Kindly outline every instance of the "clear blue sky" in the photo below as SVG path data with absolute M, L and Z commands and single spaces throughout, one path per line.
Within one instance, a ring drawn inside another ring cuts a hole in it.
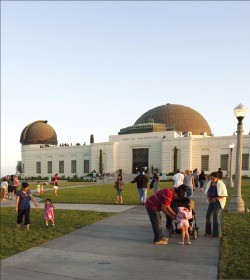
M 59 143 L 89 143 L 90 134 L 94 134 L 95 142 L 108 142 L 108 136 L 117 134 L 121 128 L 132 125 L 147 110 L 168 103 L 181 104 L 195 109 L 206 118 L 215 136 L 232 135 L 238 125 L 232 110 L 241 102 L 249 108 L 248 114 L 244 120 L 245 133 L 250 132 L 250 2 L 228 1 L 195 1 L 191 2 L 181 1 L 74 1 L 1 1 L 1 176 L 14 173 L 16 164 L 21 158 L 20 134 L 25 126 L 36 120 L 47 120 L 57 133 Z

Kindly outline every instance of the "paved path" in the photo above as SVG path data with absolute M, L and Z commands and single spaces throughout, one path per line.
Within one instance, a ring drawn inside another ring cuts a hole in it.
M 134 206 L 113 216 L 82 228 L 64 236 L 48 242 L 42 245 L 23 252 L 1 261 L 1 280 L 35 280 L 69 280 L 74 279 L 99 280 L 134 280 L 191 279 L 217 279 L 219 255 L 219 239 L 213 239 L 204 237 L 205 214 L 207 206 L 203 193 L 195 191 L 197 224 L 200 228 L 200 235 L 196 240 L 192 240 L 192 246 L 181 246 L 177 244 L 181 236 L 177 235 L 169 239 L 169 245 L 158 246 L 153 244 L 152 240 L 153 236 L 151 226 L 145 208 L 141 206 Z M 164 227 L 164 234 L 169 235 Z

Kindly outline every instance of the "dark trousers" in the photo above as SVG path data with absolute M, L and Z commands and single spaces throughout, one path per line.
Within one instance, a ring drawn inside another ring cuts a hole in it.
M 220 218 L 221 209 L 220 202 L 218 201 L 214 202 L 210 202 L 207 210 L 206 217 L 206 228 L 205 230 L 206 234 L 211 235 L 212 233 L 214 237 L 221 237 L 222 233 L 221 229 Z M 211 222 L 211 217 L 213 221 L 213 225 Z
M 146 208 L 150 219 L 154 235 L 154 242 L 160 241 L 163 237 L 162 228 L 162 220 L 159 211 L 153 210 Z
M 17 224 L 21 224 L 22 223 L 23 215 L 24 217 L 24 225 L 26 225 L 30 224 L 30 208 L 25 208 L 27 209 L 18 209 Z

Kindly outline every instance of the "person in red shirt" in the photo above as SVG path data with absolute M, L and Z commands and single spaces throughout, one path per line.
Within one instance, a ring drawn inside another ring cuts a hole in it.
M 170 206 L 173 199 L 180 199 L 184 197 L 185 196 L 185 192 L 182 188 L 179 188 L 175 189 L 163 189 L 158 191 L 149 197 L 146 202 L 145 205 L 152 225 L 152 229 L 154 234 L 154 243 L 157 245 L 164 245 L 168 244 L 168 239 L 163 237 L 162 228 L 162 221 L 160 213 L 161 211 L 171 218 L 174 219 L 176 218 L 176 214 Z

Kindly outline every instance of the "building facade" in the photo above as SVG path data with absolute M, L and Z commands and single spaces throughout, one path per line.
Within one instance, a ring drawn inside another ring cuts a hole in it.
M 221 168 L 225 173 L 229 170 L 230 152 L 229 145 L 234 143 L 235 147 L 232 154 L 232 174 L 235 174 L 235 166 L 237 139 L 237 135 L 218 137 L 213 136 L 210 128 L 202 116 L 197 112 L 185 106 L 172 104 L 168 104 L 154 108 L 147 112 L 138 119 L 134 125 L 123 129 L 116 135 L 109 136 L 109 141 L 101 143 L 94 143 L 93 134 L 89 145 L 81 144 L 72 145 L 62 144 L 58 145 L 56 133 L 51 126 L 47 124 L 47 121 L 37 121 L 25 127 L 21 135 L 20 142 L 22 143 L 21 152 L 21 163 L 18 170 L 26 176 L 40 177 L 49 177 L 56 173 L 60 176 L 71 177 L 75 176 L 82 177 L 94 170 L 99 172 L 100 160 L 100 152 L 102 155 L 102 164 L 103 170 L 107 173 L 115 173 L 121 169 L 123 174 L 132 174 L 136 173 L 138 168 L 145 167 L 149 172 L 156 171 L 160 173 L 168 174 L 174 172 L 176 167 L 180 168 L 184 170 L 188 169 L 192 170 L 196 168 L 200 171 L 202 170 L 208 174 Z M 242 175 L 250 177 L 249 161 L 250 147 L 250 135 L 243 135 L 242 156 Z

